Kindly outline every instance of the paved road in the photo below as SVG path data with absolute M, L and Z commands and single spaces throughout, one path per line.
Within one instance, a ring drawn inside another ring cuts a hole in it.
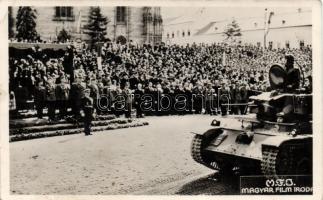
M 100 132 L 95 133 L 91 136 L 85 136 L 81 134 L 38 139 L 10 143 L 10 168 L 11 190 L 12 194 L 54 194 L 58 195 L 75 194 L 86 195 L 133 194 L 161 195 L 168 194 L 196 195 L 201 194 L 237 194 L 236 178 L 226 178 L 220 181 L 217 177 L 217 173 L 194 162 L 190 155 L 190 144 L 193 136 L 190 131 L 209 126 L 210 122 L 213 118 L 209 116 L 193 115 L 186 116 L 148 117 L 146 119 L 150 124 L 149 126 Z

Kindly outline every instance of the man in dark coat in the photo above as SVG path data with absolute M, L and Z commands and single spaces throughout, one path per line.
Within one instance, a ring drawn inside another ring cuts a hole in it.
M 124 113 L 125 111 L 125 117 L 127 118 L 131 118 L 132 102 L 132 92 L 129 88 L 130 85 L 129 82 L 126 82 L 123 90 L 122 93 L 125 99 L 125 108 Z
M 138 118 L 142 118 L 143 116 L 143 114 L 141 106 L 142 101 L 141 98 L 144 94 L 144 90 L 142 88 L 142 84 L 140 83 L 138 83 L 137 88 L 134 92 L 134 101 L 136 112 L 136 117 Z
M 294 57 L 291 55 L 287 55 L 285 56 L 286 62 L 285 66 L 287 74 L 285 83 L 286 87 L 286 90 L 290 92 L 298 88 L 299 88 L 300 80 L 300 73 L 299 69 L 294 68 Z
M 81 101 L 82 102 L 81 106 L 82 105 L 81 115 L 83 118 L 84 127 L 84 131 L 85 135 L 92 135 L 91 132 L 91 123 L 94 117 L 93 115 L 94 115 L 95 110 L 93 106 L 93 100 L 90 96 L 90 89 L 85 89 L 84 92 L 84 96 Z
M 34 99 L 37 112 L 37 117 L 40 119 L 42 119 L 43 115 L 43 108 L 45 107 L 46 103 L 46 89 L 43 85 L 43 81 L 39 81 L 37 84 L 37 86 L 35 88 Z
M 220 95 L 219 98 L 220 107 L 221 111 L 221 115 L 223 116 L 227 115 L 228 107 L 228 105 L 225 105 L 230 103 L 230 94 L 229 89 L 230 88 L 226 87 L 225 83 L 222 83 L 222 85 L 219 92 Z
M 57 104 L 56 101 L 56 86 L 53 78 L 51 78 L 48 80 L 47 87 L 47 103 L 48 113 L 49 121 L 53 121 L 56 120 L 55 113 Z
M 71 87 L 70 93 L 69 97 L 70 95 L 69 101 L 70 99 L 70 104 L 72 108 L 72 112 L 74 116 L 74 117 L 77 121 L 80 117 L 79 115 L 81 106 L 81 100 L 83 96 L 83 93 L 85 88 L 81 83 L 81 81 L 79 77 L 76 77 L 75 81 L 74 82 Z
M 70 85 L 68 84 L 67 83 L 64 77 L 61 77 L 59 82 L 56 86 L 56 95 L 57 103 L 59 110 L 59 118 L 62 119 L 66 117 L 67 111 L 67 106 L 69 94 Z

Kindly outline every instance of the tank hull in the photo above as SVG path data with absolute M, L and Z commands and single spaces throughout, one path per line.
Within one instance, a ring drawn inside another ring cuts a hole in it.
M 307 169 L 303 171 L 299 168 L 299 173 L 311 173 L 312 163 L 312 137 L 311 133 L 296 136 L 287 131 L 276 132 L 271 129 L 257 129 L 252 131 L 247 128 L 233 129 L 222 127 L 219 127 L 210 129 L 201 134 L 196 134 L 192 143 L 192 157 L 198 162 L 210 168 L 220 170 L 224 168 L 233 168 L 246 169 L 247 173 L 256 174 L 262 173 L 267 176 L 273 176 L 277 177 L 277 175 L 298 173 L 295 169 L 289 169 L 294 165 L 298 165 L 295 160 L 305 160 L 305 164 Z M 286 161 L 286 158 L 282 157 L 287 154 L 292 159 Z M 199 150 L 199 156 L 197 159 L 193 156 Z M 300 165 L 304 165 L 304 163 L 300 163 Z M 198 140 L 201 143 L 198 145 Z M 193 149 L 194 144 L 196 149 Z

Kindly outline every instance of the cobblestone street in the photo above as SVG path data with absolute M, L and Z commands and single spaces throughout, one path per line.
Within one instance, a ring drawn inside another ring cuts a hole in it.
M 10 143 L 10 181 L 12 194 L 42 194 L 65 195 L 69 194 L 88 195 L 144 194 L 149 195 L 182 194 L 238 194 L 237 181 L 226 177 L 221 182 L 217 178 L 217 172 L 209 169 L 193 161 L 190 155 L 190 144 L 193 136 L 190 132 L 199 129 L 207 129 L 213 117 L 204 115 L 188 115 L 182 116 L 148 117 L 144 119 L 150 123 L 144 127 L 97 132 L 92 136 L 85 136 L 81 134 L 38 139 Z

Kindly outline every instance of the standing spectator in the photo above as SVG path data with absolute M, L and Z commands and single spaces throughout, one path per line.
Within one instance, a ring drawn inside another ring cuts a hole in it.
M 59 110 L 59 119 L 62 119 L 66 117 L 67 113 L 67 109 L 68 101 L 70 87 L 69 83 L 68 85 L 64 76 L 63 76 L 58 80 L 60 80 L 56 87 L 56 92 L 57 106 Z
M 27 88 L 21 85 L 19 81 L 18 86 L 14 92 L 15 94 L 17 108 L 17 112 L 26 108 L 26 104 L 28 97 L 28 92 Z
M 242 104 L 246 104 L 248 101 L 248 91 L 245 85 L 246 84 L 242 84 L 241 88 L 240 86 L 239 95 L 239 99 L 238 103 Z M 239 107 L 241 115 L 242 114 L 246 114 L 246 107 L 248 106 L 244 105 L 240 105 Z
M 131 118 L 132 106 L 132 92 L 129 87 L 129 82 L 126 82 L 124 86 L 123 93 L 123 95 L 125 99 L 125 117 L 127 118 Z
M 37 117 L 40 119 L 44 118 L 43 117 L 43 109 L 46 105 L 46 89 L 43 85 L 43 81 L 39 81 L 37 84 L 36 88 L 35 86 L 34 100 L 36 108 L 37 113 Z
M 81 83 L 81 79 L 80 77 L 76 77 L 74 83 L 72 83 L 72 84 L 69 97 L 71 108 L 72 106 L 72 111 L 73 115 L 76 120 L 80 119 L 81 100 L 83 97 L 83 93 L 85 89 L 85 88 Z
M 141 99 L 144 94 L 144 90 L 142 88 L 142 84 L 140 83 L 138 83 L 137 88 L 134 93 L 134 101 L 136 112 L 136 117 L 138 118 L 142 118 L 143 116 L 142 108 L 141 107 L 142 101 Z
M 220 89 L 220 93 L 219 91 L 220 97 L 219 96 L 220 103 L 221 115 L 223 116 L 227 115 L 228 107 L 229 107 L 228 105 L 230 102 L 230 95 L 228 87 L 223 83 Z
M 47 99 L 46 97 L 47 103 L 48 113 L 49 121 L 54 121 L 56 120 L 55 115 L 56 108 L 57 104 L 56 100 L 56 87 L 53 78 L 49 78 L 47 84 Z
M 207 88 L 205 91 L 205 114 L 214 115 L 216 115 L 215 105 L 217 104 L 215 104 L 216 98 L 216 94 L 214 89 L 213 89 L 211 84 L 209 82 Z

